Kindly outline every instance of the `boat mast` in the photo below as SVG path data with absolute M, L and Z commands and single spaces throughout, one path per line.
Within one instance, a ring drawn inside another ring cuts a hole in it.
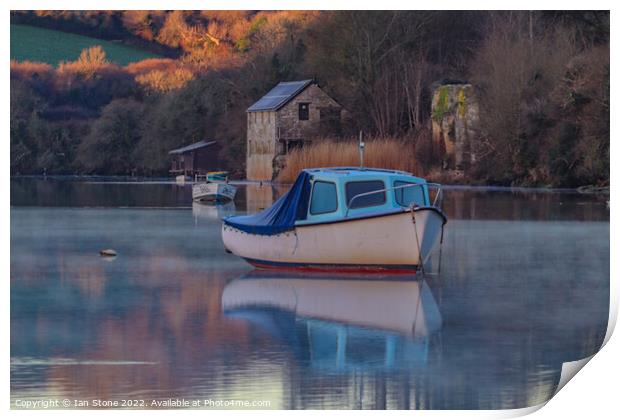
M 364 167 L 364 152 L 365 144 L 363 140 L 363 132 L 364 131 L 360 130 L 359 135 L 359 141 L 360 161 L 360 169 L 363 169 Z

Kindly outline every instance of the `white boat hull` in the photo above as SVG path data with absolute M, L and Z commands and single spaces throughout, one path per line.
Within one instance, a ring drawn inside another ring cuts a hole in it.
M 425 263 L 441 236 L 445 217 L 434 208 L 418 208 L 413 211 L 415 218 L 414 225 L 411 211 L 406 211 L 362 218 L 352 218 L 336 222 L 307 225 L 298 225 L 294 230 L 274 235 L 257 235 L 247 233 L 225 224 L 222 228 L 222 237 L 226 249 L 260 268 L 292 268 L 313 270 L 364 271 L 416 271 L 421 263 Z
M 197 183 L 192 186 L 192 197 L 194 201 L 233 201 L 237 191 L 236 187 L 227 183 L 211 182 L 206 183 Z

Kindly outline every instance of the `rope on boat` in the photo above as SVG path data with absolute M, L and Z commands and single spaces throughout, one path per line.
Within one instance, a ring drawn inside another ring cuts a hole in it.
M 296 252 L 298 245 L 298 237 L 296 232 L 296 228 L 293 232 L 294 232 L 295 240 L 295 244 L 292 254 L 294 255 Z
M 410 209 L 415 232 L 416 242 L 418 249 L 419 266 L 422 273 L 424 275 L 426 274 L 424 268 L 423 259 L 420 246 L 414 209 L 415 205 L 411 205 Z M 443 247 L 444 233 L 444 225 L 442 224 L 441 228 L 441 232 L 439 250 L 438 267 L 436 273 L 428 273 L 431 275 L 439 275 L 441 271 L 442 251 Z
M 425 274 L 422 255 L 421 253 L 421 249 L 418 235 L 417 226 L 414 209 L 414 205 L 411 205 L 410 209 L 411 213 L 412 220 L 414 228 L 414 232 L 417 246 L 418 250 L 418 256 L 419 260 L 418 264 L 423 275 Z
M 440 243 L 439 250 L 438 266 L 437 275 L 439 275 L 441 271 L 442 252 L 444 235 L 444 224 L 442 224 L 441 229 Z

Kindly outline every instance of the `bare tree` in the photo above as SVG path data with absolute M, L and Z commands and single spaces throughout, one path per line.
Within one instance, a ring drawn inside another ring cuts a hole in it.
M 483 162 L 488 158 L 492 158 L 495 166 L 508 175 L 517 176 L 526 175 L 528 169 L 538 157 L 530 151 L 536 148 L 532 134 L 540 127 L 537 126 L 548 110 L 548 96 L 557 84 L 561 81 L 568 62 L 576 52 L 570 34 L 566 31 L 540 27 L 531 15 L 517 12 L 495 13 L 490 20 L 490 31 L 480 49 L 472 66 L 472 80 L 480 88 L 481 112 L 481 140 L 476 153 Z M 531 48 L 532 36 L 534 37 L 535 48 Z

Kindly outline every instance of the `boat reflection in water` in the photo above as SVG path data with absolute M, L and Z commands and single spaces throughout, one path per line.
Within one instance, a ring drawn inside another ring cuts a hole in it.
M 209 221 L 218 221 L 225 217 L 235 214 L 236 208 L 234 201 L 230 201 L 223 203 L 214 203 L 192 202 L 192 214 L 196 223 L 198 223 L 198 219 L 205 219 Z
M 284 342 L 292 348 L 299 362 L 307 362 L 312 369 L 344 371 L 361 368 L 365 371 L 397 368 L 427 363 L 429 344 L 435 333 L 441 329 L 442 321 L 438 306 L 426 282 L 410 277 L 400 276 L 383 277 L 375 276 L 330 278 L 328 274 L 293 277 L 289 273 L 254 271 L 227 284 L 222 295 L 222 306 L 225 316 L 248 321 L 255 327 Z

